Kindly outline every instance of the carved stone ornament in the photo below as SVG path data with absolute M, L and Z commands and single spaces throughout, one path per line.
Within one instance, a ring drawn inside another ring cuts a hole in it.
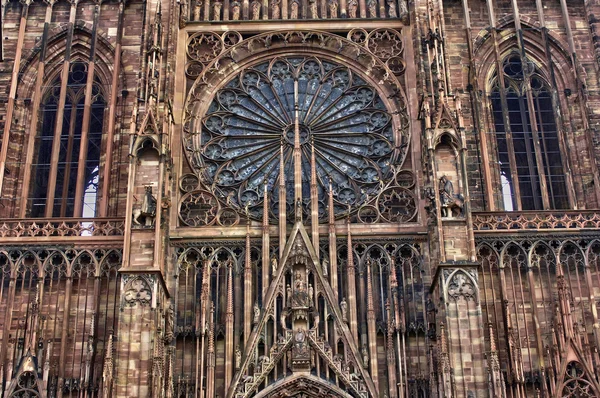
M 445 175 L 440 178 L 439 182 L 440 212 L 442 217 L 457 217 L 462 215 L 464 205 L 464 201 L 461 195 L 455 194 L 452 182 Z
M 134 207 L 132 214 L 132 222 L 135 227 L 142 227 L 149 228 L 153 226 L 156 215 L 156 206 L 157 201 L 152 192 L 152 186 L 146 186 L 144 196 L 141 205 Z
M 146 306 L 150 304 L 152 300 L 152 291 L 151 287 L 148 282 L 144 277 L 139 276 L 135 276 L 126 282 L 123 295 L 123 301 L 126 306 L 132 307 L 136 305 Z M 125 277 L 124 277 L 124 279 L 130 279 Z
M 456 301 L 462 298 L 468 301 L 477 299 L 477 289 L 472 280 L 469 276 L 462 271 L 457 271 L 451 278 L 447 286 L 447 291 L 449 299 Z

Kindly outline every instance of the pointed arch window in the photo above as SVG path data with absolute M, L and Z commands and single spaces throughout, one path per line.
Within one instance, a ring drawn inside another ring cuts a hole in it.
M 98 80 L 94 79 L 92 86 L 91 99 L 89 110 L 85 110 L 86 85 L 88 73 L 86 62 L 75 62 L 70 65 L 66 90 L 65 104 L 62 110 L 62 121 L 57 120 L 60 116 L 59 108 L 61 88 L 61 75 L 54 79 L 46 91 L 40 107 L 40 126 L 36 140 L 36 154 L 33 159 L 33 177 L 29 193 L 30 217 L 94 217 L 96 213 L 97 195 L 104 114 L 106 104 Z
M 525 210 L 564 209 L 569 207 L 566 180 L 560 148 L 558 132 L 550 89 L 547 83 L 536 68 L 530 62 L 524 67 L 518 55 L 511 55 L 505 59 L 501 77 L 497 72 L 493 79 L 490 98 L 493 112 L 497 147 L 497 159 L 499 166 L 503 200 L 505 210 Z

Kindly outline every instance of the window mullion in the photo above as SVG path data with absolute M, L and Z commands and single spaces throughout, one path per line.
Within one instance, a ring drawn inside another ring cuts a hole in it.
M 532 200 L 533 208 L 537 209 L 538 207 L 536 203 L 539 197 L 540 189 L 539 184 L 536 184 L 535 178 L 539 179 L 539 175 L 536 164 L 535 157 L 535 148 L 531 148 L 531 143 L 534 139 L 529 127 L 531 122 L 526 101 L 523 96 L 519 94 L 519 109 L 521 117 L 521 129 L 523 133 L 523 141 L 525 146 L 526 156 L 525 160 L 529 175 L 529 183 L 532 194 Z
M 535 112 L 536 116 L 540 115 L 539 131 L 540 137 L 540 141 L 543 157 L 544 165 L 544 169 L 546 173 L 548 182 L 547 186 L 549 194 L 549 199 L 550 205 L 552 209 L 556 209 L 555 196 L 552 181 L 553 177 L 552 172 L 550 165 L 550 160 L 548 157 L 548 149 L 546 143 L 544 128 L 539 111 L 542 109 L 540 105 L 539 99 L 537 96 L 534 98 L 535 104 Z
M 534 116 L 529 118 L 535 151 L 535 158 L 537 165 L 539 184 L 539 188 L 541 192 L 542 203 L 545 210 L 550 208 L 544 166 L 542 154 L 540 146 L 540 142 L 536 117 L 537 113 L 534 104 L 531 88 L 531 78 L 526 77 L 525 87 L 528 107 L 529 113 Z
M 96 46 L 94 41 L 91 47 L 87 73 L 85 92 L 84 109 L 81 136 L 81 141 L 79 155 L 79 164 L 75 196 L 74 216 L 78 217 L 82 217 L 84 196 L 87 183 L 85 179 L 87 167 L 88 145 L 89 140 L 88 136 L 90 124 L 91 112 L 92 95 L 94 79 L 95 61 L 95 50 Z M 96 3 L 94 16 L 92 40 L 97 40 L 97 32 L 96 32 L 100 10 L 99 3 Z
M 91 115 L 91 108 L 94 74 L 94 61 L 89 62 L 85 93 L 83 116 L 81 135 L 81 140 L 79 154 L 79 166 L 78 170 L 75 196 L 74 217 L 82 217 L 84 195 L 87 182 L 85 179 L 87 167 L 88 143 L 89 139 L 88 137 Z
M 513 138 L 509 115 L 508 112 L 508 105 L 506 92 L 505 80 L 500 68 L 498 75 L 499 85 L 499 91 L 501 102 L 504 126 L 504 130 L 506 138 L 511 176 L 513 186 L 512 188 L 514 192 L 514 198 L 517 210 L 522 210 L 522 205 L 519 180 L 517 169 L 517 164 L 515 155 Z
M 71 2 L 69 21 L 69 29 L 67 35 L 67 41 L 63 68 L 61 74 L 61 83 L 57 115 L 52 152 L 50 171 L 49 178 L 45 217 L 52 217 L 53 214 L 58 167 L 58 162 L 60 151 L 60 138 L 62 131 L 64 112 L 71 59 L 71 47 L 73 36 L 74 28 L 77 6 L 78 2 Z
M 71 173 L 71 166 L 73 159 L 73 150 L 77 125 L 76 125 L 78 109 L 77 110 L 76 99 L 71 99 L 71 110 L 69 127 L 68 132 L 68 139 L 65 160 L 65 168 L 63 182 L 62 196 L 60 212 L 60 217 L 64 217 L 71 216 L 66 214 L 70 183 Z

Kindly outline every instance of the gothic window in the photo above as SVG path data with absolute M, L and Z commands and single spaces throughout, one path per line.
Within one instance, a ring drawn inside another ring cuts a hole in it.
M 61 91 L 61 76 L 56 77 L 46 91 L 40 107 L 40 127 L 36 140 L 36 153 L 33 159 L 33 174 L 32 183 L 29 189 L 29 211 L 31 217 L 93 217 L 96 213 L 97 193 L 105 102 L 96 79 L 92 83 L 91 104 L 89 110 L 85 110 L 86 82 L 88 73 L 86 64 L 82 62 L 73 62 L 69 70 L 64 107 L 59 110 Z M 58 120 L 62 110 L 62 120 Z
M 263 185 L 267 185 L 271 201 L 272 219 L 277 217 L 280 180 L 282 163 L 284 168 L 288 214 L 293 215 L 295 162 L 294 147 L 300 147 L 300 173 L 303 184 L 302 196 L 304 212 L 308 213 L 311 177 L 311 156 L 314 149 L 320 216 L 324 218 L 330 180 L 334 190 L 334 212 L 340 214 L 365 202 L 366 198 L 378 190 L 382 181 L 387 181 L 391 176 L 390 164 L 394 162 L 395 142 L 392 120 L 376 90 L 350 68 L 316 57 L 287 56 L 278 58 L 247 68 L 219 90 L 203 119 L 202 132 L 195 145 L 201 148 L 194 156 L 199 156 L 192 162 L 202 165 L 206 180 L 222 198 L 241 208 L 247 208 L 252 217 L 260 218 L 262 211 Z
M 502 195 L 505 210 L 522 210 L 563 209 L 569 207 L 565 175 L 559 145 L 559 139 L 550 90 L 546 82 L 535 67 L 529 63 L 524 67 L 519 56 L 512 55 L 505 60 L 501 76 L 496 73 L 493 82 L 491 96 L 496 136 Z M 500 83 L 503 78 L 504 88 Z

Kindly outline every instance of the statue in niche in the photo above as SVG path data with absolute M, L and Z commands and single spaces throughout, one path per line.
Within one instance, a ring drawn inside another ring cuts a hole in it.
M 342 321 L 344 322 L 348 322 L 347 315 L 347 303 L 344 297 L 342 300 L 340 303 L 340 307 L 342 314 Z
M 317 0 L 309 0 L 310 18 L 315 19 L 319 19 L 318 14 Z
M 253 324 L 258 324 L 260 317 L 260 309 L 257 302 L 256 304 L 255 302 L 253 309 L 254 315 L 253 320 Z
M 173 340 L 174 336 L 174 320 L 175 316 L 174 309 L 172 303 L 169 303 L 165 313 L 165 340 L 168 344 L 169 343 Z
M 362 356 L 363 360 L 363 365 L 365 369 L 368 368 L 369 364 L 369 357 L 367 347 L 364 345 L 363 344 L 361 351 Z
M 235 357 L 235 369 L 240 369 L 241 363 L 242 355 L 239 345 L 237 348 L 236 346 Z
M 451 181 L 445 175 L 440 178 L 438 188 L 439 193 L 440 197 L 440 212 L 442 217 L 454 217 L 462 215 L 463 208 L 464 202 L 462 195 L 455 195 L 453 185 Z
M 260 18 L 261 5 L 259 1 L 258 0 L 254 0 L 251 5 L 252 11 L 252 20 L 259 20 Z
M 372 18 L 377 18 L 377 0 L 369 0 L 367 1 L 367 5 L 369 12 L 369 17 Z
M 213 20 L 216 21 L 220 21 L 221 15 L 222 2 L 218 1 L 215 1 L 213 4 Z
M 234 1 L 232 4 L 232 18 L 235 22 L 236 21 L 240 19 L 240 14 L 241 6 L 239 1 Z
M 338 10 L 339 4 L 338 0 L 329 0 L 328 4 L 330 13 L 330 18 L 337 18 L 338 16 Z
M 388 10 L 388 17 L 391 18 L 396 18 L 398 17 L 397 13 L 396 4 L 396 0 L 387 0 Z
M 272 19 L 280 19 L 280 0 L 273 0 L 271 7 Z
M 294 356 L 305 356 L 308 354 L 306 344 L 306 338 L 305 331 L 299 327 L 294 335 L 294 345 L 293 352 Z
M 314 300 L 313 302 L 314 296 L 314 290 L 312 284 L 309 284 L 308 287 L 308 292 L 309 302 L 312 307 Z
M 299 18 L 299 4 L 298 0 L 292 0 L 290 8 L 290 19 L 294 20 Z
M 152 195 L 152 186 L 146 186 L 144 196 L 141 207 L 137 208 L 133 210 L 133 224 L 137 226 L 153 227 L 156 214 L 156 198 Z M 143 217 L 144 224 L 142 224 L 141 220 Z
M 188 1 L 186 0 L 182 0 L 180 4 L 181 5 L 180 10 L 180 17 L 179 21 L 180 27 L 185 27 L 189 17 L 188 14 Z
M 292 290 L 290 284 L 287 284 L 286 291 L 286 302 L 288 307 L 291 307 L 292 294 Z
M 327 257 L 325 257 L 322 261 L 322 270 L 323 276 L 327 277 L 328 275 L 329 261 Z
M 357 18 L 357 14 L 358 4 L 357 0 L 349 0 L 347 5 L 348 11 L 348 17 L 351 18 Z
M 407 5 L 406 0 L 399 0 L 399 5 L 400 15 L 404 17 L 406 17 L 408 14 L 408 9 Z
M 272 255 L 271 258 L 271 271 L 273 276 L 276 275 L 278 267 L 277 259 L 275 255 Z
M 295 276 L 294 285 L 294 292 L 292 298 L 292 306 L 299 307 L 305 307 L 309 306 L 308 295 L 305 282 L 301 273 L 302 272 L 297 271 Z
M 193 19 L 196 21 L 199 21 L 200 19 L 201 10 L 203 3 L 203 1 L 201 0 L 197 0 L 195 3 L 193 15 Z
M 302 221 L 302 214 L 303 210 L 302 201 L 299 197 L 296 201 L 295 206 L 295 216 L 296 222 Z

